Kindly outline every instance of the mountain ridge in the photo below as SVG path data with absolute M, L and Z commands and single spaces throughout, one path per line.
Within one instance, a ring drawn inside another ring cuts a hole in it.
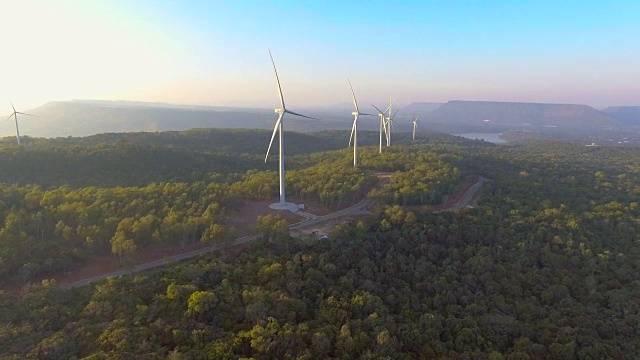
M 611 107 L 607 107 L 601 111 L 617 119 L 623 123 L 627 125 L 635 125 L 640 126 L 640 106 L 615 106 Z
M 272 109 L 193 105 L 130 101 L 73 100 L 69 101 L 53 101 L 27 111 L 39 117 L 19 117 L 21 134 L 36 137 L 88 136 L 103 133 L 177 131 L 195 128 L 239 128 L 272 129 L 277 118 Z M 573 104 L 451 100 L 445 103 L 415 102 L 401 108 L 396 119 L 397 131 L 411 131 L 410 117 L 420 114 L 419 129 L 452 133 L 473 132 L 529 131 L 546 134 L 578 134 L 582 136 L 599 136 L 606 132 L 628 131 L 640 135 L 640 106 L 611 107 L 600 111 L 586 105 Z M 312 120 L 292 116 L 285 119 L 285 130 L 301 132 L 329 130 L 350 130 L 354 118 L 345 109 L 308 109 L 303 111 L 296 109 L 307 115 L 323 120 Z M 377 131 L 378 119 L 366 117 L 359 120 L 359 129 Z M 0 136 L 14 136 L 16 130 L 10 122 L 5 122 L 5 126 L 0 129 Z
M 479 101 L 452 100 L 431 111 L 421 113 L 422 121 L 444 131 L 453 129 L 470 130 L 481 132 L 497 132 L 513 130 L 523 130 L 527 131 L 569 133 L 576 132 L 585 133 L 595 133 L 601 130 L 609 130 L 619 128 L 627 124 L 612 116 L 587 105 L 575 104 L 533 103 L 513 102 Z

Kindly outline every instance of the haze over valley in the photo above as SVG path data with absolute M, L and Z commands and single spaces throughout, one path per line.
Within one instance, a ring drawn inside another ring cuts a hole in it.
M 410 131 L 412 117 L 420 116 L 421 130 L 451 133 L 500 133 L 514 131 L 528 137 L 542 136 L 584 140 L 589 139 L 637 142 L 640 137 L 640 107 L 631 106 L 606 108 L 600 111 L 586 105 L 522 103 L 453 100 L 445 103 L 411 103 L 399 108 L 397 126 L 398 131 Z M 221 128 L 270 129 L 273 125 L 273 109 L 176 105 L 163 103 L 75 100 L 51 102 L 27 111 L 39 117 L 24 117 L 21 121 L 22 133 L 32 137 L 52 137 L 85 136 L 104 133 L 175 131 L 197 128 Z M 286 131 L 307 132 L 325 130 L 350 130 L 349 109 L 335 108 L 325 108 L 299 109 L 322 120 L 296 119 L 287 123 Z M 363 118 L 360 124 L 362 130 L 375 131 L 379 127 L 375 118 Z M 8 142 L 15 130 L 6 125 L 2 133 Z

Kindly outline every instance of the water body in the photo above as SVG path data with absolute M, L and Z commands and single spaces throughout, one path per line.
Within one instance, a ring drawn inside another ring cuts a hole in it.
M 505 143 L 507 141 L 499 137 L 500 133 L 461 133 L 459 134 L 452 134 L 458 136 L 459 136 L 470 139 L 478 139 L 497 144 Z

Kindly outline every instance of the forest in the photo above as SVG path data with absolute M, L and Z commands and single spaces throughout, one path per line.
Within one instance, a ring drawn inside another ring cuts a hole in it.
M 196 259 L 79 288 L 63 289 L 52 279 L 16 292 L 0 291 L 0 357 L 8 359 L 319 359 L 420 359 L 429 358 L 488 359 L 623 359 L 640 357 L 640 162 L 640 149 L 631 147 L 588 148 L 572 142 L 527 140 L 499 146 L 440 134 L 422 134 L 417 141 L 402 140 L 379 155 L 375 146 L 362 148 L 361 167 L 353 169 L 350 149 L 324 148 L 335 134 L 305 134 L 320 139 L 318 147 L 289 156 L 288 191 L 294 197 L 336 208 L 365 196 L 375 200 L 374 215 L 338 224 L 326 241 L 292 237 L 278 217 L 258 218 L 258 240 L 238 253 L 216 252 Z M 271 159 L 264 168 L 250 168 L 263 154 L 233 147 L 227 150 L 232 158 L 248 160 L 215 167 L 203 154 L 216 154 L 215 145 L 181 139 L 187 146 L 173 143 L 175 135 L 162 134 L 153 141 L 160 152 L 172 149 L 209 164 L 182 168 L 165 177 L 163 167 L 152 161 L 119 183 L 117 175 L 101 181 L 78 174 L 94 150 L 102 146 L 107 155 L 121 150 L 115 139 L 34 140 L 34 147 L 0 149 L 0 160 L 9 163 L 21 152 L 21 165 L 0 188 L 0 271 L 0 280 L 7 284 L 26 283 L 38 275 L 45 276 L 84 263 L 95 253 L 110 253 L 123 258 L 153 243 L 171 245 L 194 241 L 217 242 L 234 235 L 226 220 L 242 201 L 275 198 L 278 178 Z M 489 179 L 473 208 L 435 212 L 430 209 L 469 179 L 479 175 Z M 30 178 L 31 172 L 47 153 L 46 148 L 56 148 L 60 160 L 76 170 Z M 130 156 L 120 154 L 111 166 L 125 173 L 141 160 L 133 149 Z M 388 174 L 388 181 L 380 181 L 379 173 Z
M 256 135 L 257 131 L 205 130 L 171 134 L 161 134 L 151 142 L 162 144 L 155 149 L 144 142 L 149 134 L 140 134 L 141 138 L 130 143 L 104 135 L 102 143 L 84 139 L 56 139 L 23 148 L 7 147 L 0 158 L 13 172 L 4 175 L 22 179 L 25 183 L 0 183 L 0 265 L 0 284 L 25 285 L 35 279 L 60 274 L 92 261 L 97 255 L 112 254 L 130 266 L 135 254 L 151 246 L 158 248 L 184 247 L 196 243 L 215 244 L 228 242 L 235 232 L 227 222 L 229 215 L 247 201 L 272 199 L 278 192 L 277 172 L 252 168 L 250 156 L 258 156 L 264 168 L 274 163 L 263 164 L 262 154 L 225 155 L 225 162 L 205 147 L 202 138 L 210 134 L 213 147 L 222 138 L 237 151 L 247 150 L 238 144 Z M 302 201 L 332 207 L 354 203 L 372 191 L 371 198 L 381 198 L 394 191 L 394 181 L 377 192 L 374 188 L 378 181 L 374 171 L 411 170 L 422 197 L 434 203 L 459 180 L 459 171 L 443 161 L 436 151 L 424 149 L 415 153 L 406 146 L 390 148 L 380 157 L 372 147 L 363 152 L 363 168 L 353 168 L 348 150 L 319 151 L 308 155 L 299 154 L 290 161 L 292 169 L 287 172 L 288 194 Z M 431 187 L 425 187 L 415 170 L 420 162 L 432 162 L 431 167 L 435 172 Z M 324 136 L 296 134 L 291 148 L 296 151 L 296 135 L 314 147 L 323 143 Z M 179 153 L 185 156 L 172 158 L 166 153 Z M 241 134 L 238 141 L 228 140 L 237 133 Z M 154 176 L 165 182 L 148 182 Z M 131 138 L 132 134 L 117 134 L 122 138 Z M 33 176 L 35 167 L 41 169 L 38 176 Z M 112 186 L 96 186 L 97 181 Z

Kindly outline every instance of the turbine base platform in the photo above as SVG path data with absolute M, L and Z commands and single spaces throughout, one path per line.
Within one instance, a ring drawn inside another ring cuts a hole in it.
M 276 210 L 287 210 L 295 213 L 299 211 L 299 206 L 298 204 L 286 202 L 287 203 L 274 203 L 269 205 L 269 208 Z

